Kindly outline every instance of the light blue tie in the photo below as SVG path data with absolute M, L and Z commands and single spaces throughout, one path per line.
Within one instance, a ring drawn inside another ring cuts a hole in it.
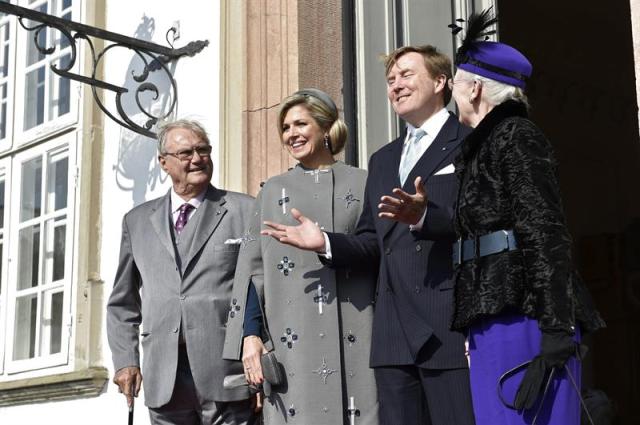
M 419 142 L 422 137 L 426 135 L 425 131 L 419 128 L 412 131 L 412 135 L 408 142 L 404 152 L 402 156 L 399 170 L 399 174 L 401 185 L 403 186 L 408 176 L 415 165 L 419 158 Z

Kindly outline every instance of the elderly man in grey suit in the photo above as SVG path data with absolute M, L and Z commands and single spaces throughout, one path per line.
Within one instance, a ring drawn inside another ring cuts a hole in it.
M 119 266 L 107 308 L 107 332 L 116 372 L 114 379 L 131 407 L 144 379 L 145 400 L 153 424 L 207 425 L 214 424 L 253 424 L 256 418 L 245 389 L 223 389 L 224 376 L 243 373 L 241 363 L 222 359 L 226 317 L 231 303 L 231 291 L 240 243 L 249 219 L 253 201 L 249 196 L 215 188 L 210 184 L 213 168 L 210 143 L 204 128 L 195 121 L 181 120 L 163 126 L 158 136 L 159 163 L 172 180 L 172 187 L 166 195 L 138 206 L 126 214 L 123 221 Z M 142 374 L 140 370 L 139 348 L 140 337 L 144 356 Z

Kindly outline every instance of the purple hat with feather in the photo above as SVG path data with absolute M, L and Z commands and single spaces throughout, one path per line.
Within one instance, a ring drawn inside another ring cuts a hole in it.
M 467 32 L 461 46 L 457 51 L 455 63 L 458 68 L 490 79 L 521 88 L 525 88 L 527 78 L 531 76 L 532 66 L 528 59 L 516 49 L 504 43 L 486 41 L 487 36 L 495 33 L 495 30 L 486 30 L 497 22 L 497 18 L 493 16 L 490 8 L 478 14 L 473 14 L 468 20 Z M 452 24 L 454 35 L 461 30 L 459 26 Z

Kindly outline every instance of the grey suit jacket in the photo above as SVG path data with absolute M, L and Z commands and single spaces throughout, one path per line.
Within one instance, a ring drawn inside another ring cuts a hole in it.
M 229 239 L 239 239 L 244 235 L 253 206 L 253 199 L 247 195 L 221 190 L 210 186 L 203 202 L 190 219 L 180 237 L 183 242 L 176 244 L 170 212 L 170 193 L 162 197 L 145 203 L 133 209 L 124 216 L 118 271 L 107 307 L 107 332 L 115 369 L 140 365 L 139 346 L 140 336 L 144 355 L 143 368 L 143 383 L 146 406 L 159 407 L 170 401 L 176 374 L 180 326 L 182 322 L 191 369 L 198 392 L 202 398 L 218 401 L 239 400 L 246 396 L 246 392 L 224 390 L 222 384 L 224 376 L 242 372 L 241 362 L 222 360 L 226 321 L 239 248 L 239 244 L 224 244 Z

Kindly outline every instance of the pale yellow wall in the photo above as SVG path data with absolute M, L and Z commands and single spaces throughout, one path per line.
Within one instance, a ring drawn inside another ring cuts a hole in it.
M 315 87 L 327 91 L 341 107 L 342 101 L 341 0 L 249 0 L 241 2 L 226 0 L 222 3 L 221 46 L 221 94 L 221 125 L 220 134 L 222 163 L 219 171 L 224 187 L 255 195 L 259 190 L 260 182 L 291 167 L 294 163 L 281 146 L 276 126 L 278 106 L 283 98 L 302 87 Z

